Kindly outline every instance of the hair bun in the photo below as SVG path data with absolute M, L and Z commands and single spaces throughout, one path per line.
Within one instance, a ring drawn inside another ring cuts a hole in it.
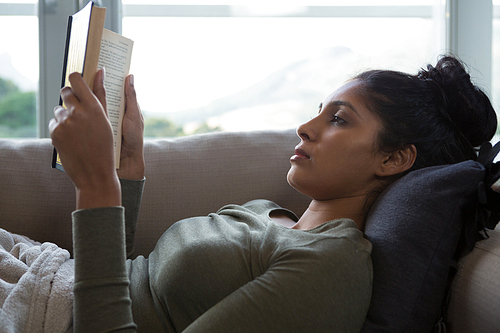
M 489 99 L 483 91 L 472 83 L 470 76 L 467 72 L 463 64 L 455 58 L 446 56 L 438 61 L 435 67 L 428 65 L 426 70 L 422 69 L 418 74 L 418 78 L 428 81 L 436 98 L 442 106 L 442 108 L 446 115 L 461 133 L 473 147 L 478 147 L 484 142 L 489 140 L 495 134 L 497 127 L 497 121 L 496 114 Z

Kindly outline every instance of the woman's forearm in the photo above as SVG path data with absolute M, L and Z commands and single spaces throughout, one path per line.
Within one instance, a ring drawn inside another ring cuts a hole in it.
M 75 265 L 74 308 L 74 332 L 135 332 L 135 326 L 132 315 L 129 283 L 126 267 L 124 207 L 108 207 L 102 208 L 79 210 L 72 213 L 73 225 L 73 234 Z

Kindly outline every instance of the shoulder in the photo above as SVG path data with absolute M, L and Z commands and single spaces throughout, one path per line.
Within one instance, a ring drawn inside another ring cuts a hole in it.
M 306 233 L 320 235 L 323 241 L 321 245 L 324 247 L 327 252 L 332 251 L 339 253 L 345 252 L 348 253 L 352 251 L 356 253 L 364 252 L 370 256 L 372 249 L 372 245 L 364 236 L 363 232 L 358 229 L 354 221 L 353 220 L 345 218 L 330 221 L 318 226 L 318 227 L 305 231 Z
M 371 244 L 364 236 L 351 219 L 339 219 L 328 222 L 309 230 L 297 230 L 276 226 L 272 227 L 272 232 L 267 233 L 265 242 L 272 253 L 271 260 L 274 264 L 279 263 L 286 265 L 302 265 L 312 270 L 320 269 L 326 275 L 332 275 L 342 274 L 341 271 L 362 271 L 371 275 L 372 266 L 370 257 L 372 248 Z

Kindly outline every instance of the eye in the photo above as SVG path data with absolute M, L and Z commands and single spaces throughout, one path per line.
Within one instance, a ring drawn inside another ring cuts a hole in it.
M 336 115 L 334 115 L 331 121 L 333 123 L 337 125 L 342 125 L 348 123 L 345 120 Z

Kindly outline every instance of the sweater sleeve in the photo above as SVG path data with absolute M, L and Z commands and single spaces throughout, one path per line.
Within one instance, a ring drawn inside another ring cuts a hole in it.
M 73 323 L 74 332 L 135 332 L 136 326 L 133 321 L 129 288 L 130 283 L 127 275 L 126 266 L 125 225 L 124 221 L 125 215 L 123 207 L 108 207 L 102 208 L 79 210 L 72 213 L 75 266 L 75 271 Z
M 145 178 L 141 180 L 132 180 L 120 179 L 122 194 L 122 205 L 125 209 L 125 224 L 126 246 L 127 259 L 132 256 L 134 249 L 134 239 L 141 201 L 145 182 Z

